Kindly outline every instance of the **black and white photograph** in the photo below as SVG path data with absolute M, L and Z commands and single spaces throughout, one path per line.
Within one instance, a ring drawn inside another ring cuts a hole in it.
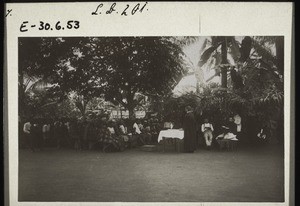
M 280 36 L 249 36 L 147 37 L 138 36 L 134 37 L 18 37 L 19 110 L 19 201 L 37 201 L 148 202 L 284 202 L 284 132 L 283 116 L 284 38 Z
M 4 108 L 4 139 L 5 205 L 202 205 L 293 205 L 294 170 L 293 95 L 293 51 L 292 19 L 293 7 L 292 3 L 216 2 L 64 2 L 58 3 L 6 3 L 5 15 Z

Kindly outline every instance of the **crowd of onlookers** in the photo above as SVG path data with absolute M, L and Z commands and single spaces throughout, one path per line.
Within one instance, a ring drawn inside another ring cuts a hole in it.
M 43 119 L 28 120 L 23 125 L 22 132 L 23 130 L 22 141 L 20 141 L 21 147 L 29 147 L 33 151 L 42 149 L 45 147 L 72 148 L 76 150 L 83 150 L 100 149 L 105 152 L 110 151 L 122 151 L 126 149 L 141 145 L 150 144 L 157 142 L 158 133 L 162 128 L 161 122 L 156 118 L 149 118 L 145 119 L 140 119 L 102 120 L 88 120 L 66 119 L 61 119 L 54 121 Z
M 22 133 L 20 141 L 20 147 L 29 147 L 33 151 L 42 149 L 45 147 L 68 148 L 72 148 L 76 150 L 84 150 L 99 149 L 105 152 L 112 151 L 122 151 L 128 148 L 132 148 L 138 146 L 153 144 L 157 144 L 159 132 L 164 129 L 177 128 L 175 129 L 183 128 L 180 122 L 171 122 L 153 117 L 140 119 L 114 119 L 110 120 L 104 119 L 92 119 L 82 120 L 66 118 L 62 118 L 57 120 L 43 119 L 39 119 L 27 120 L 24 124 L 20 124 Z M 246 136 L 254 136 L 259 142 L 264 143 L 268 142 L 268 137 L 271 135 L 269 129 L 265 126 L 258 126 L 254 128 L 244 126 L 250 125 L 247 121 L 242 123 L 242 119 L 239 114 L 235 114 L 220 124 L 215 124 L 207 117 L 200 120 L 195 120 L 196 128 L 190 127 L 189 122 L 186 129 L 185 135 L 190 136 L 186 132 L 195 130 L 195 138 L 197 139 L 193 144 L 195 148 L 204 147 L 209 149 L 215 146 L 221 147 L 225 140 L 229 140 L 243 142 Z M 245 128 L 247 134 L 245 136 Z

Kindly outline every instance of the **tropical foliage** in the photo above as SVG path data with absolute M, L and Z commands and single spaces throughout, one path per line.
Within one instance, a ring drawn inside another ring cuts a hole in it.
M 174 87 L 186 72 L 183 62 L 183 54 L 181 48 L 176 42 L 174 38 L 162 37 L 139 37 L 79 38 L 20 38 L 19 49 L 20 53 L 19 68 L 19 79 L 20 85 L 24 85 L 24 81 L 26 81 L 33 77 L 38 78 L 39 81 L 48 83 L 50 92 L 61 99 L 67 97 L 70 92 L 75 92 L 77 97 L 75 104 L 84 117 L 86 109 L 86 106 L 92 98 L 104 95 L 105 99 L 113 103 L 125 107 L 132 116 L 134 108 L 138 106 L 141 102 L 137 94 L 140 93 L 146 95 L 165 95 L 172 92 Z M 20 109 L 24 108 L 25 94 L 20 96 Z M 26 49 L 31 44 L 35 45 L 29 56 L 27 56 Z
M 224 37 L 186 37 L 114 37 L 96 38 L 92 37 L 80 38 L 75 37 L 61 38 L 19 38 L 19 96 L 20 114 L 24 116 L 41 114 L 48 115 L 85 116 L 96 108 L 102 100 L 109 101 L 117 107 L 129 110 L 131 117 L 137 107 L 156 112 L 163 118 L 176 122 L 180 127 L 182 114 L 186 105 L 194 107 L 198 118 L 209 115 L 213 119 L 221 121 L 236 111 L 245 117 L 256 117 L 260 122 L 264 122 L 274 128 L 282 124 L 283 110 L 283 70 L 283 37 L 239 37 L 228 36 Z M 191 71 L 195 72 L 201 90 L 176 98 L 172 96 L 172 91 L 182 77 Z M 201 38 L 204 42 L 199 48 L 199 60 L 198 65 L 192 65 L 183 52 L 183 47 L 196 42 Z M 203 77 L 204 70 L 214 70 L 215 74 L 208 82 L 215 76 L 221 76 L 221 85 L 215 84 L 205 84 Z M 98 111 L 105 116 L 105 111 Z M 145 97 L 149 98 L 145 104 Z
M 172 98 L 165 102 L 162 110 L 165 114 L 165 116 L 179 123 L 179 121 L 185 106 L 190 105 L 196 108 L 196 114 L 208 117 L 217 124 L 226 119 L 234 113 L 238 113 L 245 118 L 255 117 L 257 121 L 262 125 L 267 125 L 275 135 L 278 129 L 283 123 L 283 100 L 284 96 L 283 81 L 283 37 L 244 37 L 240 44 L 235 37 L 209 37 L 204 42 L 204 46 L 200 49 L 201 55 L 199 60 L 198 69 L 212 69 L 216 71 L 216 75 L 221 75 L 221 86 L 214 84 L 206 86 L 202 85 L 202 92 L 187 94 L 178 98 Z

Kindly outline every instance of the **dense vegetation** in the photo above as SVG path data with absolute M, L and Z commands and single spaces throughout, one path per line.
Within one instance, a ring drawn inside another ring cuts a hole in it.
M 106 38 L 78 37 L 70 37 L 66 38 L 19 38 L 19 110 L 21 119 L 29 117 L 46 117 L 50 118 L 67 117 L 85 117 L 88 111 L 101 107 L 101 101 L 108 101 L 113 105 L 121 107 L 129 111 L 130 116 L 134 115 L 134 110 L 139 107 L 145 108 L 144 96 L 149 97 L 147 109 L 158 113 L 162 118 L 176 122 L 179 126 L 184 106 L 189 105 L 193 106 L 199 117 L 208 116 L 217 124 L 227 118 L 234 113 L 239 113 L 246 119 L 255 118 L 259 123 L 268 125 L 276 134 L 278 128 L 283 125 L 283 99 L 284 95 L 283 86 L 283 37 L 246 37 L 240 42 L 234 37 L 207 37 L 200 51 L 199 63 L 195 69 L 196 75 L 205 68 L 215 69 L 215 76 L 221 76 L 221 84 L 207 84 L 198 76 L 197 92 L 177 97 L 172 96 L 172 91 L 181 78 L 187 74 L 188 69 L 182 48 L 197 41 L 198 37 L 112 37 Z M 105 111 L 100 111 L 103 116 Z

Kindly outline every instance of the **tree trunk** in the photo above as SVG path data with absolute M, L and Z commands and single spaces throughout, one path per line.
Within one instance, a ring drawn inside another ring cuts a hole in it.
M 129 119 L 134 119 L 135 117 L 134 108 L 128 108 L 129 114 Z
M 129 113 L 129 119 L 134 119 L 135 117 L 134 109 L 136 105 L 135 106 L 134 98 L 135 92 L 132 92 L 130 86 L 128 89 L 127 101 L 126 108 L 128 109 Z
M 200 84 L 198 80 L 197 79 L 196 88 L 196 94 L 200 94 Z
M 89 101 L 84 101 L 83 99 L 84 97 L 80 98 L 79 98 L 75 104 L 76 107 L 80 110 L 83 120 L 86 120 L 86 106 L 88 102 Z
M 85 121 L 86 119 L 86 113 L 84 112 L 82 112 L 82 120 Z
M 227 57 L 227 41 L 226 37 L 224 37 L 221 47 L 222 63 L 223 64 L 228 64 Z M 221 87 L 223 88 L 227 88 L 227 67 L 223 66 L 221 69 Z
M 87 101 L 86 103 L 83 99 L 83 108 L 82 113 L 83 119 L 85 122 L 86 118 L 86 109 Z

